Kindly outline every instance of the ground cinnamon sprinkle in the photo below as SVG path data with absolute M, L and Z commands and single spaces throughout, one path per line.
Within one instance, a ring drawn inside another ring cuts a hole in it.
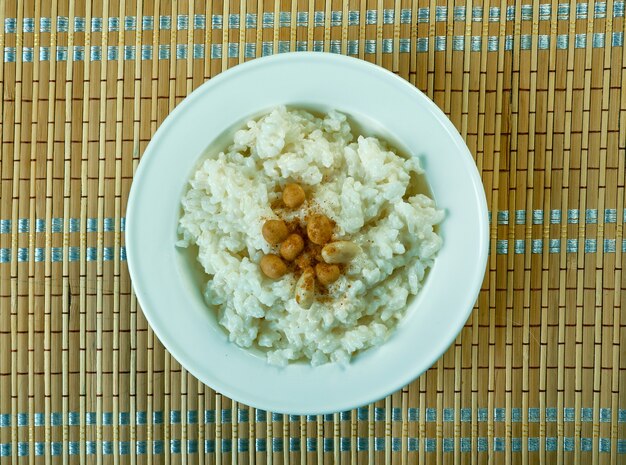
M 287 272 L 292 273 L 297 280 L 307 268 L 315 268 L 316 264 L 324 261 L 321 253 L 323 245 L 313 243 L 308 236 L 307 229 L 307 225 L 311 217 L 315 215 L 323 215 L 318 205 L 310 200 L 306 200 L 300 208 L 302 212 L 301 218 L 287 220 L 293 210 L 286 207 L 282 199 L 280 197 L 271 203 L 271 207 L 278 218 L 284 221 L 290 234 L 298 234 L 304 239 L 304 248 L 297 258 L 291 262 L 287 262 Z M 327 287 L 320 283 L 316 288 L 319 302 L 329 302 L 328 291 Z M 345 272 L 346 266 L 342 265 L 339 267 L 341 275 Z M 334 221 L 330 220 L 334 231 L 335 225 Z M 334 237 L 334 232 L 330 240 Z

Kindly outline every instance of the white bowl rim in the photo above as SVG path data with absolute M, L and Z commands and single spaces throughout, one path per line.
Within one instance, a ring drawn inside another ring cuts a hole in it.
M 127 262 L 134 292 L 146 318 L 154 332 L 171 355 L 193 375 L 217 391 L 233 399 L 254 407 L 270 411 L 295 414 L 322 414 L 348 410 L 384 398 L 411 382 L 430 368 L 452 344 L 464 326 L 473 308 L 481 288 L 487 263 L 489 246 L 489 227 L 487 204 L 482 182 L 469 149 L 455 127 L 434 102 L 409 82 L 388 70 L 370 62 L 342 55 L 317 52 L 291 52 L 264 57 L 240 64 L 225 71 L 205 82 L 186 97 L 163 121 L 146 148 L 135 173 L 128 199 L 126 218 L 126 233 Z M 322 60 L 362 68 L 364 72 L 385 75 L 398 86 L 404 86 L 408 92 L 415 92 L 429 110 L 450 136 L 455 145 L 466 153 L 463 162 L 474 189 L 472 195 L 476 197 L 478 211 L 477 226 L 483 241 L 476 244 L 476 274 L 469 279 L 467 288 L 473 291 L 466 294 L 464 309 L 453 323 L 446 335 L 441 335 L 442 342 L 429 355 L 397 377 L 380 384 L 376 390 L 363 391 L 367 394 L 355 393 L 350 401 L 327 399 L 323 404 L 286 410 L 281 405 L 281 401 L 262 398 L 246 390 L 226 385 L 215 379 L 209 381 L 205 375 L 178 347 L 175 335 L 168 333 L 167 327 L 159 321 L 144 304 L 147 300 L 147 290 L 143 287 L 135 244 L 142 239 L 134 232 L 140 228 L 133 222 L 142 177 L 150 163 L 150 155 L 170 126 L 174 124 L 180 113 L 200 95 L 239 73 L 245 73 L 259 67 L 295 59 Z

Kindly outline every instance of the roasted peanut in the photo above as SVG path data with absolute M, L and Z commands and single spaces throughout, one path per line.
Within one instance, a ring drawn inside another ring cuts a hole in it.
M 272 254 L 267 255 L 263 256 L 260 262 L 260 266 L 263 273 L 268 277 L 272 279 L 277 279 L 283 276 L 287 271 L 287 267 L 281 258 L 276 255 Z
M 297 258 L 304 248 L 304 242 L 303 238 L 299 234 L 292 234 L 283 241 L 280 247 L 280 254 L 284 259 L 288 261 L 292 261 Z
M 333 224 L 331 220 L 324 215 L 319 214 L 315 214 L 308 219 L 307 226 L 307 235 L 312 242 L 319 245 L 325 245 L 331 238 L 333 230 Z
M 319 263 L 315 265 L 315 270 L 318 281 L 323 285 L 328 285 L 333 283 L 339 278 L 340 274 L 340 270 L 338 266 L 333 264 Z
M 306 197 L 303 188 L 299 184 L 295 183 L 291 183 L 286 185 L 283 191 L 282 197 L 284 202 L 287 207 L 292 208 L 296 208 L 300 206 L 304 202 Z
M 268 220 L 263 224 L 262 231 L 263 236 L 269 244 L 276 245 L 286 239 L 289 234 L 288 228 L 284 221 L 280 220 Z
M 336 241 L 326 245 L 322 250 L 322 256 L 325 262 L 330 264 L 347 263 L 351 261 L 360 251 L 359 246 L 349 241 Z
M 295 299 L 299 306 L 305 309 L 310 308 L 313 303 L 315 294 L 315 273 L 313 268 L 307 268 L 296 283 L 295 294 Z

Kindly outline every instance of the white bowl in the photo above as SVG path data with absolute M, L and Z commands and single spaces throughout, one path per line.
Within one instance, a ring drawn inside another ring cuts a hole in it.
M 426 370 L 443 354 L 462 328 L 471 311 L 483 279 L 488 251 L 488 216 L 483 186 L 471 155 L 456 129 L 434 103 L 409 83 L 382 68 L 356 59 L 324 53 L 291 53 L 253 60 L 220 74 L 195 90 L 164 120 L 145 152 L 133 181 L 128 205 L 126 239 L 129 268 L 135 292 L 148 321 L 166 348 L 192 374 L 216 390 L 236 400 L 257 408 L 292 414 L 320 414 L 350 409 L 379 399 L 406 385 Z M 420 294 L 410 303 L 405 316 L 387 343 L 358 355 L 346 368 L 332 363 L 315 368 L 303 363 L 281 368 L 269 365 L 262 356 L 243 349 L 228 341 L 225 331 L 217 324 L 215 314 L 202 302 L 201 283 L 193 259 L 175 247 L 181 199 L 187 181 L 207 148 L 252 117 L 265 112 L 280 104 L 324 111 L 336 109 L 349 115 L 363 131 L 385 137 L 414 156 L 419 154 L 438 207 L 446 210 L 446 218 L 439 228 L 444 244 Z

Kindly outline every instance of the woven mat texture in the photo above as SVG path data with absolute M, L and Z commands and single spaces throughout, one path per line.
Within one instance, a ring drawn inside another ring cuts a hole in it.
M 282 1 L 67 1 L 1 0 L 0 5 L 0 363 L 0 463 L 98 463 L 383 464 L 626 464 L 626 276 L 623 272 L 625 207 L 626 87 L 624 1 L 472 0 Z M 257 57 L 302 49 L 351 55 L 384 66 L 423 90 L 449 116 L 467 142 L 484 182 L 491 217 L 489 266 L 475 310 L 453 345 L 427 374 L 382 401 L 352 411 L 317 417 L 285 416 L 246 407 L 197 382 L 163 348 L 148 325 L 133 294 L 127 268 L 124 231 L 127 198 L 133 175 L 149 140 L 168 113 L 197 86 L 226 69 Z

